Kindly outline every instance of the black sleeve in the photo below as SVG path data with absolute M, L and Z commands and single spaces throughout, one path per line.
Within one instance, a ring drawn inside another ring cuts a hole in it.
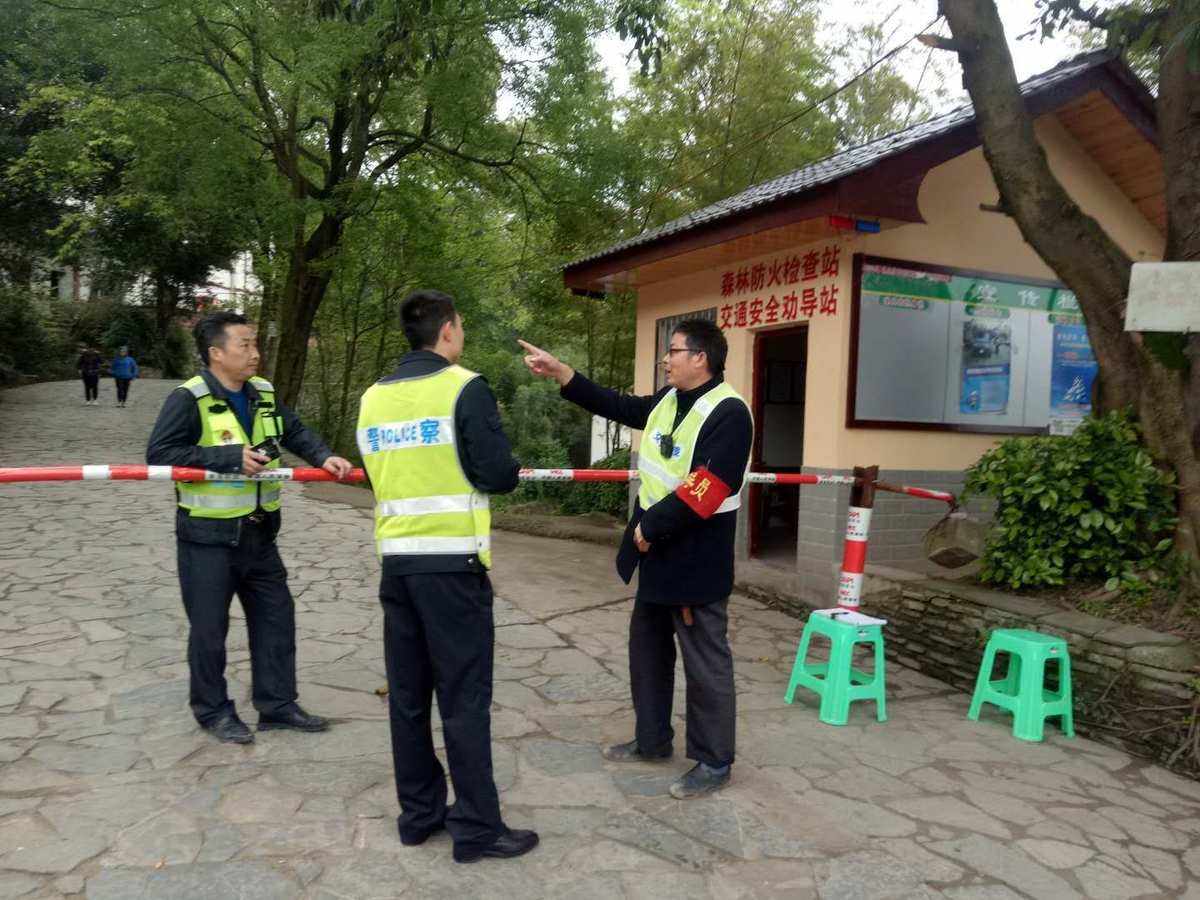
M 561 396 L 592 413 L 617 422 L 633 429 L 643 429 L 651 412 L 665 390 L 650 396 L 642 396 L 623 394 L 615 390 L 598 385 L 576 371 L 572 379 L 560 389 Z
M 727 397 L 717 407 L 701 429 L 693 457 L 693 471 L 703 465 L 730 488 L 730 497 L 740 491 L 750 454 L 753 437 L 753 424 L 748 408 L 739 400 Z M 645 511 L 641 521 L 642 535 L 649 542 L 665 540 L 682 531 L 695 527 L 704 521 L 697 513 L 672 492 Z
M 460 460 L 467 478 L 478 491 L 489 494 L 505 494 L 514 491 L 519 483 L 519 464 L 513 456 L 510 441 L 504 432 L 496 400 L 484 377 L 477 377 L 468 382 L 459 398 L 455 415 Z
M 301 457 L 311 465 L 317 467 L 321 467 L 332 452 L 317 433 L 305 426 L 296 414 L 288 407 L 276 400 L 277 409 L 283 420 L 283 432 L 280 441 L 287 450 Z
M 177 389 L 169 395 L 157 419 L 147 446 L 146 459 L 148 464 L 197 467 L 220 473 L 241 473 L 243 448 L 241 444 L 213 447 L 196 446 L 201 436 L 201 426 L 197 401 L 188 390 Z

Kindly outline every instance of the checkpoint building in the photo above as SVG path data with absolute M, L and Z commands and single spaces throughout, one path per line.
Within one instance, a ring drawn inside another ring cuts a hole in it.
M 829 471 L 848 474 L 854 466 L 879 465 L 886 480 L 958 491 L 966 468 L 1006 436 L 1066 433 L 1089 410 L 1096 367 L 1076 300 L 1022 238 L 1015 223 L 998 208 L 998 192 L 983 154 L 970 105 L 765 182 L 574 262 L 564 270 L 565 285 L 577 293 L 637 292 L 635 392 L 647 395 L 663 385 L 657 365 L 676 321 L 697 316 L 712 318 L 730 340 L 726 378 L 750 403 L 756 421 L 752 471 Z M 1052 169 L 1072 196 L 1136 262 L 1161 260 L 1165 233 L 1164 178 L 1152 95 L 1125 64 L 1102 51 L 1076 57 L 1022 83 L 1021 91 Z M 739 555 L 798 571 L 803 593 L 828 600 L 841 550 L 847 488 L 752 485 L 739 513 Z M 870 562 L 908 568 L 926 568 L 920 544 L 924 531 L 945 512 L 939 504 L 881 494 L 872 523 Z

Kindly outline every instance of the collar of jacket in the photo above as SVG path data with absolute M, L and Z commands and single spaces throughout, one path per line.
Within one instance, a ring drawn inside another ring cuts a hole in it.
M 677 402 L 692 405 L 697 399 L 723 382 L 722 376 L 715 376 L 706 382 L 690 390 L 677 392 Z
M 207 367 L 203 367 L 199 373 L 205 382 L 213 396 L 222 399 L 227 399 L 229 392 L 214 374 Z M 244 384 L 245 391 L 252 404 L 259 399 L 258 389 L 248 379 Z

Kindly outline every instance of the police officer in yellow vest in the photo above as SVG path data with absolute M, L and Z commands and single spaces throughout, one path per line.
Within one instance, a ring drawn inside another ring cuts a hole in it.
M 526 364 L 534 374 L 557 379 L 563 396 L 591 412 L 643 432 L 638 456 L 639 486 L 637 502 L 617 558 L 618 572 L 627 584 L 640 566 L 640 575 L 629 635 L 631 689 L 636 718 L 634 740 L 604 748 L 603 755 L 611 761 L 666 760 L 673 754 L 672 708 L 677 640 L 682 653 L 686 680 L 687 756 L 697 764 L 668 788 L 672 796 L 684 800 L 717 791 L 729 782 L 735 751 L 736 696 L 727 630 L 727 606 L 733 583 L 734 549 L 739 493 L 748 464 L 753 436 L 753 422 L 746 402 L 722 379 L 728 347 L 720 328 L 707 319 L 689 319 L 676 324 L 662 361 L 668 385 L 651 396 L 630 396 L 596 385 L 547 352 L 524 342 Z
M 425 289 L 411 294 L 401 303 L 401 325 L 412 348 L 395 371 L 368 389 L 361 402 L 356 439 L 375 495 L 375 543 L 382 562 L 380 596 L 384 614 L 385 657 L 396 790 L 401 810 L 397 823 L 402 844 L 416 846 L 444 827 L 453 839 L 453 857 L 457 862 L 522 855 L 535 847 L 539 837 L 532 831 L 509 829 L 502 820 L 493 775 L 490 724 L 493 672 L 493 594 L 488 574 L 491 558 L 488 494 L 512 492 L 518 484 L 518 470 L 491 390 L 479 375 L 457 365 L 464 343 L 463 325 L 450 295 Z M 456 802 L 447 810 L 446 774 L 434 751 L 430 717 L 432 696 L 436 690 Z
M 230 603 L 235 592 L 244 608 L 249 639 L 253 703 L 259 714 L 258 728 L 324 731 L 329 721 L 307 713 L 297 704 L 294 606 L 275 541 L 280 525 L 280 484 L 267 481 L 235 480 L 177 483 L 177 561 L 184 606 L 189 622 L 190 705 L 199 724 L 221 741 L 250 744 L 254 739 L 228 695 L 224 674 Z M 204 317 L 194 328 L 197 349 L 206 368 L 169 394 L 147 445 L 148 464 L 198 467 L 219 473 L 253 475 L 279 467 L 278 444 L 340 478 L 349 473 L 352 464 L 332 454 L 321 439 L 275 398 L 273 385 L 255 375 L 259 359 L 253 327 L 239 314 L 224 311 Z

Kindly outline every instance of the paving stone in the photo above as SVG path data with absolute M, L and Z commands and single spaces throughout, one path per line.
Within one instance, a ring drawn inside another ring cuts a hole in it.
M 853 853 L 831 860 L 814 863 L 815 882 L 822 900 L 870 900 L 921 896 L 918 892 L 927 885 L 918 869 L 887 853 L 867 850 Z
M 601 835 L 662 859 L 685 870 L 708 870 L 716 863 L 728 857 L 716 848 L 693 839 L 651 817 L 636 811 L 629 811 L 624 813 L 613 815 L 599 831 Z
M 68 895 L 81 893 L 84 889 L 85 881 L 84 877 L 80 875 L 67 875 L 55 880 L 54 885 L 55 889 L 64 895 Z
M 1177 855 L 1161 850 L 1134 844 L 1128 847 L 1129 854 L 1161 885 L 1169 889 L 1176 890 L 1184 886 L 1184 877 L 1180 861 Z
M 934 796 L 891 801 L 887 805 L 892 809 L 910 818 L 976 832 L 1004 839 L 1011 838 L 1011 832 L 1002 822 L 977 808 L 952 796 Z
M 16 873 L 6 873 L 0 872 L 0 900 L 10 900 L 10 898 L 19 898 L 28 896 L 41 888 L 42 884 L 41 880 L 31 875 Z
M 167 867 L 157 870 L 131 869 L 107 869 L 87 881 L 87 900 L 133 900 L 137 898 L 170 898 L 174 900 L 225 900 L 235 897 L 239 900 L 295 900 L 300 886 L 290 877 L 264 862 L 252 861 L 236 861 L 228 863 L 202 863 Z
M 542 624 L 523 624 L 505 626 L 496 628 L 495 639 L 497 644 L 504 647 L 522 649 L 565 647 L 566 643 L 556 633 Z
M 532 765 L 550 775 L 559 776 L 601 771 L 604 767 L 604 761 L 597 746 L 589 744 L 576 744 L 553 740 L 535 739 L 521 743 L 522 756 Z
M 0 857 L 0 869 L 10 869 L 25 872 L 48 874 L 63 874 L 69 872 L 82 862 L 98 855 L 107 848 L 106 839 L 99 837 L 66 840 L 57 840 L 53 842 L 11 851 Z
M 1053 869 L 1072 869 L 1081 865 L 1095 855 L 1093 850 L 1070 843 L 1053 840 L 1024 839 L 1016 842 L 1018 846 L 1041 864 Z
M 995 880 L 1005 883 L 1017 891 L 1040 900 L 1063 900 L 1082 896 L 1063 879 L 1038 863 L 1026 854 L 982 835 L 973 835 L 968 837 L 936 842 L 926 845 L 928 849 L 946 856 Z
M 1094 860 L 1077 869 L 1074 873 L 1089 900 L 1126 900 L 1130 898 L 1156 894 L 1161 890 L 1155 883 L 1144 878 L 1135 877 L 1116 867 L 1099 860 Z
M 137 750 L 113 748 L 90 748 L 58 743 L 42 743 L 29 752 L 29 756 L 51 769 L 63 772 L 97 774 L 123 772 L 131 768 L 142 756 Z

